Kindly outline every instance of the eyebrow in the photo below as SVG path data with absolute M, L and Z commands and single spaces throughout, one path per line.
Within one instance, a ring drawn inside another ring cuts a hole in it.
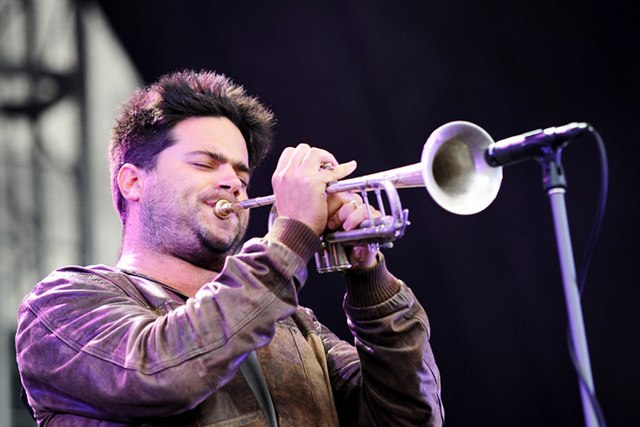
M 243 162 L 232 162 L 228 157 L 223 154 L 206 150 L 198 150 L 187 153 L 188 156 L 203 155 L 217 162 L 224 163 L 228 163 L 232 165 L 235 170 L 244 173 L 251 174 L 251 169 Z

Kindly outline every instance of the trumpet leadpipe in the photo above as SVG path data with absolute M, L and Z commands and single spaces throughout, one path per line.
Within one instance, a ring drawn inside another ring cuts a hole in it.
M 219 218 L 224 219 L 228 217 L 232 213 L 239 210 L 271 205 L 275 203 L 275 195 L 269 195 L 240 201 L 232 202 L 225 199 L 221 199 L 217 201 L 214 207 L 214 212 Z

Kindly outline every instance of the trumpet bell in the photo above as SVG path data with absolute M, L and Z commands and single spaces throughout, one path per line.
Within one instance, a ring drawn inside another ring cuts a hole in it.
M 499 191 L 502 179 L 502 167 L 491 167 L 485 159 L 485 153 L 490 144 L 494 142 L 490 135 L 484 130 L 475 124 L 464 121 L 454 121 L 441 126 L 432 133 L 424 145 L 421 162 L 424 182 L 426 188 L 431 197 L 444 209 L 459 215 L 469 215 L 477 213 L 488 207 L 496 197 Z

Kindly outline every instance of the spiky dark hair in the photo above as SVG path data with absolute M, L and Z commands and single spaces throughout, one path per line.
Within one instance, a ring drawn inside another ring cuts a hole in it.
M 273 137 L 272 128 L 275 122 L 273 113 L 255 97 L 247 95 L 243 87 L 235 84 L 224 75 L 209 71 L 199 71 L 186 70 L 165 75 L 156 82 L 144 88 L 136 90 L 122 108 L 121 113 L 113 128 L 109 149 L 112 192 L 114 203 L 123 223 L 126 221 L 126 205 L 117 183 L 117 174 L 124 163 L 131 163 L 145 170 L 151 170 L 155 167 L 159 153 L 174 144 L 171 130 L 180 122 L 191 117 L 226 117 L 240 130 L 247 144 L 250 168 L 255 168 L 269 151 Z

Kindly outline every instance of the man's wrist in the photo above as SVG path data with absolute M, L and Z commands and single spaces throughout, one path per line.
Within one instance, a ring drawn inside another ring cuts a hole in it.
M 388 300 L 398 293 L 401 287 L 400 281 L 396 278 L 387 270 L 385 261 L 382 254 L 378 252 L 376 265 L 371 268 L 358 268 L 345 271 L 345 275 L 347 282 L 347 302 L 351 305 L 357 307 L 363 307 L 376 305 Z
M 292 218 L 279 216 L 274 221 L 269 231 L 265 237 L 269 240 L 274 240 L 286 246 L 298 255 L 305 263 L 309 261 L 313 255 L 321 249 L 321 242 L 318 236 L 312 229 L 302 222 Z

